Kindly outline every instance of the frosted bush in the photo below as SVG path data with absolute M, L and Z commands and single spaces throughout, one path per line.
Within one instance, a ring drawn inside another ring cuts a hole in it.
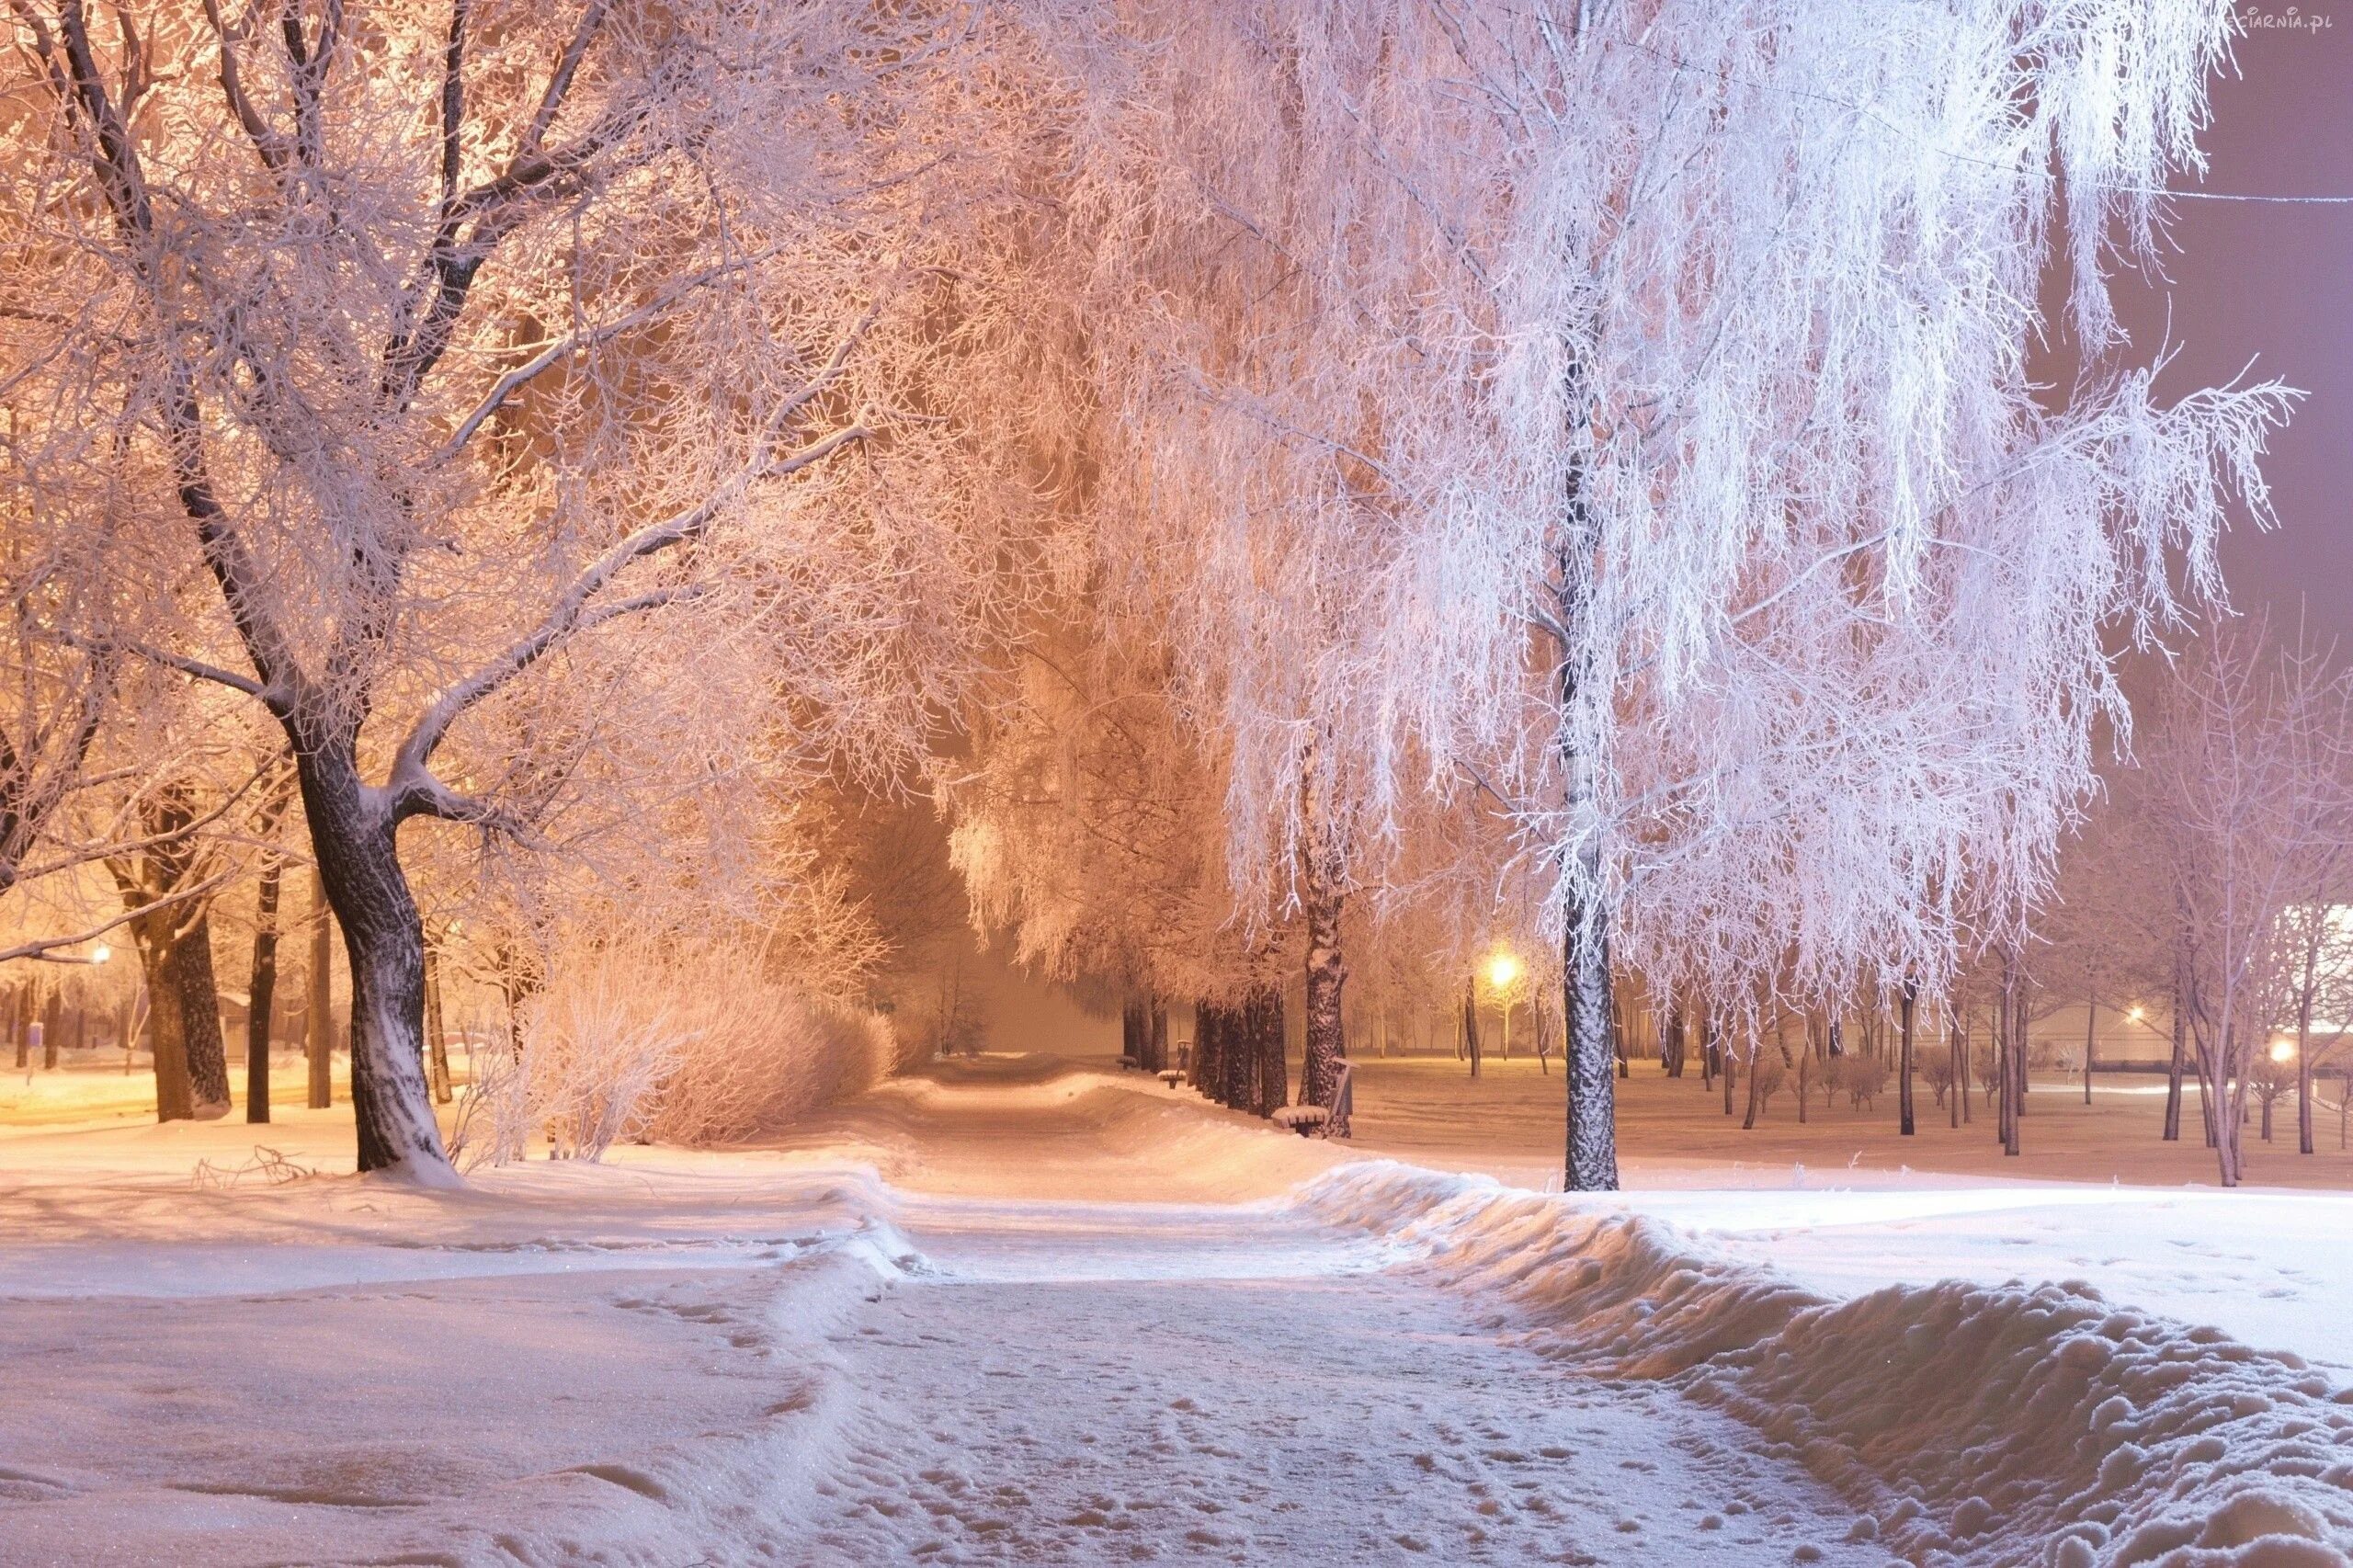
M 893 1066 L 893 1036 L 883 1018 L 818 1000 L 725 951 L 658 952 L 620 948 L 552 964 L 547 986 L 520 1010 L 517 1047 L 482 1053 L 460 1110 L 454 1153 L 462 1168 L 524 1159 L 535 1137 L 545 1137 L 551 1157 L 597 1159 L 615 1142 L 645 1139 L 696 1145 L 738 1141 L 783 1126 L 822 1105 L 870 1085 Z

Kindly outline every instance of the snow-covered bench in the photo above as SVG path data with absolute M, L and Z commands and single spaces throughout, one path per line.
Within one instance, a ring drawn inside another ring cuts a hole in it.
M 1157 1075 L 1165 1086 L 1173 1090 L 1178 1085 L 1183 1077 L 1183 1074 L 1176 1068 L 1163 1069 Z
M 1120 1071 L 1126 1072 L 1136 1070 L 1139 1064 L 1133 1056 L 1123 1054 L 1117 1059 Z
M 1279 1106 L 1269 1113 L 1269 1119 L 1279 1125 L 1300 1133 L 1303 1137 L 1312 1136 L 1330 1121 L 1331 1113 L 1328 1108 L 1309 1104 Z

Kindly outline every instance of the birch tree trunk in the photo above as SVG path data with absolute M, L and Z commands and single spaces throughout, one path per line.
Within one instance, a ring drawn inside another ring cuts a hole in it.
M 1318 874 L 1317 864 L 1328 858 L 1311 850 L 1304 903 L 1308 932 L 1304 997 L 1304 1047 L 1301 1103 L 1330 1107 L 1337 1078 L 1336 1063 L 1345 1053 L 1344 1005 L 1343 991 L 1347 971 L 1339 937 L 1342 897 L 1327 873 Z

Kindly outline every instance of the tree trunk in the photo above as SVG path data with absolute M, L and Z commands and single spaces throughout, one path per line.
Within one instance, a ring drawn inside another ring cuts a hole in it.
M 2298 1153 L 2308 1155 L 2314 1153 L 2313 1120 L 2312 1074 L 2309 1046 L 2316 981 L 2316 969 L 2319 943 L 2316 937 L 2306 942 L 2304 974 L 2299 993 L 2296 1043 L 2297 1062 Z
M 2006 1157 L 2020 1154 L 2019 1085 L 2024 1076 L 2024 1044 L 2019 1028 L 2021 1011 L 2016 954 L 2005 954 L 2001 1001 L 1999 1006 L 2002 1095 L 1997 1125 Z
M 1150 1007 L 1148 1050 L 1152 1058 L 1151 1070 L 1157 1074 L 1168 1068 L 1168 1017 L 1165 1002 L 1154 992 Z M 445 1052 L 444 1077 L 447 1075 Z
M 277 976 L 278 919 L 282 864 L 275 851 L 266 851 L 257 890 L 256 920 L 250 974 L 246 1049 L 248 1123 L 267 1123 L 270 1119 L 270 1045 Z
M 1752 1056 L 1748 1063 L 1749 1069 L 1745 1112 L 1743 1122 L 1743 1131 L 1754 1130 L 1760 1107 L 1759 1089 L 1759 1074 L 1756 1070 L 1756 1057 Z
M 165 961 L 171 985 L 175 986 L 181 1020 L 182 1051 L 194 1117 L 201 1120 L 225 1117 L 232 1106 L 218 991 L 210 932 L 209 913 L 199 914 L 172 949 Z
M 21 1072 L 29 1068 L 30 1036 L 30 1022 L 32 1011 L 32 983 L 27 980 L 11 991 L 9 996 L 8 1028 L 15 1044 L 15 1067 Z
M 184 1048 L 179 994 L 176 980 L 166 967 L 165 955 L 154 944 L 142 941 L 139 948 L 149 1003 L 148 1028 L 159 1123 L 193 1119 L 193 1106 Z
M 1209 1002 L 1197 1000 L 1195 1006 L 1194 1041 L 1188 1066 L 1188 1083 L 1213 1099 L 1222 1082 L 1222 1068 L 1217 1060 L 1218 1007 Z
M 1915 1028 L 1917 992 L 1916 983 L 1906 978 L 1900 995 L 1899 1134 L 1907 1137 L 1915 1135 L 1914 1081 L 1915 1057 Z
M 1256 1063 L 1250 1108 L 1254 1114 L 1263 1117 L 1290 1103 L 1287 1056 L 1287 1030 L 1281 988 L 1269 985 L 1257 993 L 1251 1003 Z
M 1223 1088 L 1221 1099 L 1228 1108 L 1247 1110 L 1251 1104 L 1253 1082 L 1256 1074 L 1256 1045 L 1249 997 L 1247 994 L 1238 1006 L 1222 1010 L 1222 1052 Z
M 1132 1065 L 1143 1068 L 1145 1017 L 1142 999 L 1131 996 L 1123 1002 L 1121 1017 L 1122 1029 L 1122 1055 Z M 430 990 L 428 982 L 428 1012 Z
M 443 1149 L 421 1064 L 424 1005 L 424 946 L 421 919 L 398 858 L 396 816 L 362 790 L 355 762 L 341 748 L 297 745 L 299 778 L 327 903 L 341 925 L 352 978 L 350 1051 L 351 1090 L 360 1172 L 392 1171 L 434 1185 L 454 1185 L 458 1180 Z
M 1337 1063 L 1345 1053 L 1344 986 L 1347 971 L 1341 943 L 1342 896 L 1334 886 L 1325 857 L 1311 851 L 1308 855 L 1307 893 L 1304 903 L 1308 935 L 1304 993 L 1304 1044 L 1301 1103 L 1329 1108 L 1337 1084 Z
M 308 1106 L 314 1109 L 328 1108 L 332 1103 L 332 971 L 333 916 L 320 875 L 314 869 L 312 884 L 311 943 L 306 991 L 305 1049 L 308 1075 Z
M 438 970 L 437 949 L 428 943 L 425 956 L 426 1049 L 426 1073 L 436 1104 L 449 1104 L 453 1096 Z
M 1475 1003 L 1475 979 L 1466 976 L 1462 1004 L 1461 1034 L 1462 1048 L 1469 1063 L 1469 1075 L 1473 1078 L 1480 1077 L 1482 1062 L 1482 1046 Z
M 1684 1018 L 1679 1006 L 1671 1005 L 1668 1012 L 1665 1038 L 1664 1067 L 1667 1077 L 1678 1080 L 1684 1076 L 1686 1051 L 1686 1038 Z
M 1722 1091 L 1723 1114 L 1729 1117 L 1733 1113 L 1733 1096 L 1735 1086 L 1734 1058 L 1729 1048 L 1722 1044 L 1716 1033 L 1713 1017 L 1710 1017 L 1703 1027 L 1707 1037 L 1715 1051 Z
M 1951 1059 L 1952 1079 L 1949 1091 L 1949 1128 L 1958 1130 L 1963 1122 L 1963 1099 L 1966 1094 L 1966 1041 L 1962 1019 L 1952 1014 L 1949 1001 L 1946 1006 L 1948 1047 Z
M 2172 995 L 2171 1051 L 2162 1140 L 2177 1142 L 2180 1133 L 2182 1091 L 2187 1062 L 2187 1025 L 2181 957 L 2177 951 Z
M 47 998 L 43 1014 L 42 1046 L 42 1068 L 47 1071 L 58 1068 L 63 1024 L 63 992 L 52 991 Z

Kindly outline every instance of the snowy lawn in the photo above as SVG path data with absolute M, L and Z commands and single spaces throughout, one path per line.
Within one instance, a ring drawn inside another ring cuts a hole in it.
M 0 1135 L 0 1562 L 1482 1562 L 2244 1564 L 2343 1563 L 2353 1537 L 2353 1418 L 2337 1373 L 2247 1346 L 2330 1350 L 2347 1279 L 2340 1197 L 2069 1187 L 1773 1160 L 1667 1163 L 1639 1095 L 1629 1108 L 1637 1180 L 1676 1181 L 1615 1199 L 1564 1199 L 1428 1166 L 1533 1162 L 1542 1080 L 1438 1147 L 1450 1074 L 1368 1064 L 1358 1151 L 1286 1134 L 1147 1080 L 995 1057 L 885 1087 L 767 1149 L 715 1153 L 631 1148 L 602 1167 L 541 1163 L 478 1175 L 472 1192 L 430 1196 L 350 1177 L 346 1113 L 293 1111 L 273 1127 L 136 1125 L 92 1104 Z M 1363 1158 L 1410 1123 L 1427 1164 Z

